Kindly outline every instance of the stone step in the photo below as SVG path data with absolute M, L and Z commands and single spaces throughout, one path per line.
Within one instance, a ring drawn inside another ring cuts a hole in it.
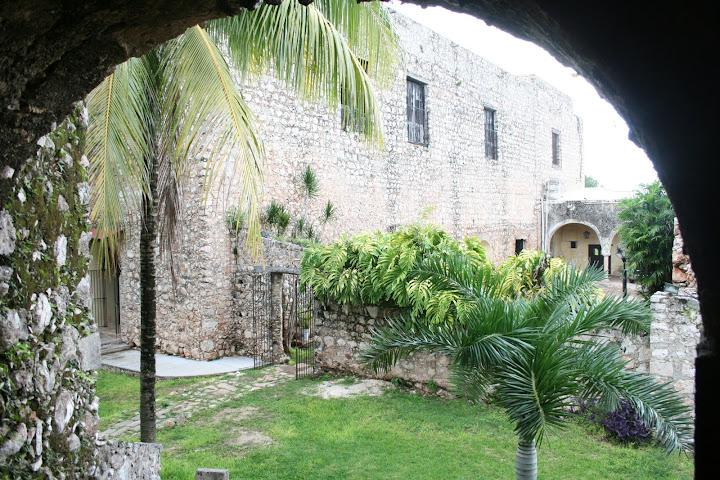
M 132 349 L 131 345 L 121 342 L 114 342 L 110 343 L 101 345 L 101 354 L 107 354 L 119 352 Z

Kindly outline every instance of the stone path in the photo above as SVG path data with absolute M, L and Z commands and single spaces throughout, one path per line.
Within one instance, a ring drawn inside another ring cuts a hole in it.
M 194 414 L 240 397 L 250 392 L 274 386 L 295 378 L 295 366 L 279 365 L 264 368 L 260 371 L 264 374 L 258 378 L 249 378 L 247 370 L 211 378 L 195 385 L 188 391 L 170 393 L 162 402 L 164 406 L 156 411 L 158 429 L 169 428 L 183 423 Z M 140 420 L 139 412 L 131 418 L 112 425 L 100 432 L 100 436 L 110 439 L 121 439 L 133 437 L 139 440 Z

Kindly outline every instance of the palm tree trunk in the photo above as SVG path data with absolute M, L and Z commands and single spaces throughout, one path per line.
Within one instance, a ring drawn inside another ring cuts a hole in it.
M 537 480 L 537 456 L 535 442 L 534 440 L 527 441 L 519 440 L 516 458 L 516 480 Z
M 140 285 L 141 325 L 140 348 L 141 352 L 140 365 L 140 442 L 155 442 L 156 436 L 155 389 L 156 373 L 155 354 L 156 330 L 156 295 L 155 282 L 156 278 L 155 257 L 155 252 L 157 241 L 157 159 L 152 157 L 150 167 L 149 197 L 143 194 L 140 247 Z

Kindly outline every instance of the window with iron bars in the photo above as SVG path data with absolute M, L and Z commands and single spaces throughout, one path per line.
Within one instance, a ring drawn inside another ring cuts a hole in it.
M 487 107 L 484 109 L 485 119 L 485 150 L 486 158 L 494 160 L 498 159 L 498 138 L 496 126 L 496 110 Z
M 428 145 L 427 119 L 425 89 L 424 84 L 408 77 L 407 80 L 407 117 L 408 141 L 415 144 Z
M 555 166 L 560 166 L 561 164 L 560 138 L 560 133 L 556 131 L 552 131 L 552 164 Z

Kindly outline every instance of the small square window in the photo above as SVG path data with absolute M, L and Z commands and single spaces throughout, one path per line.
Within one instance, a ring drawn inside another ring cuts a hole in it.
M 570 248 L 572 249 L 576 249 L 577 247 L 577 241 L 570 241 Z
M 524 239 L 516 239 L 515 242 L 515 254 L 518 254 L 522 252 L 525 248 L 525 244 L 526 240 Z

